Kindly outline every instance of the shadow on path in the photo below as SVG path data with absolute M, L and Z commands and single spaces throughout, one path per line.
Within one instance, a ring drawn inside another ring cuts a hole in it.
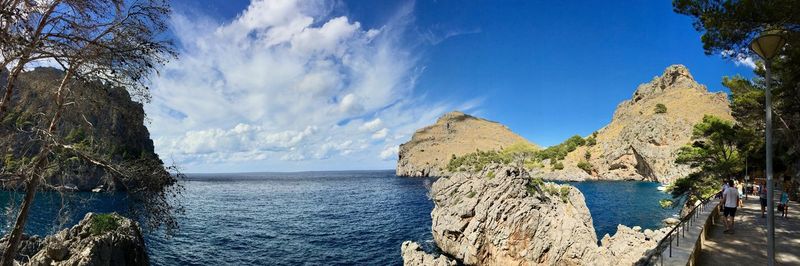
M 721 215 L 715 218 L 716 223 L 709 228 L 708 236 L 698 260 L 698 265 L 767 265 L 766 234 L 766 218 L 761 218 L 760 204 L 757 197 L 750 196 L 737 211 L 735 221 L 735 234 L 725 234 Z M 776 254 L 776 265 L 800 265 L 800 208 L 797 202 L 790 202 L 788 218 L 775 217 Z M 779 215 L 776 209 L 775 215 Z

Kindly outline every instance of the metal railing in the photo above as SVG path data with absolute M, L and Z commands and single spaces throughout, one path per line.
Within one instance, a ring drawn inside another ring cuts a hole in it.
M 712 210 L 718 206 L 715 204 L 711 204 L 714 206 L 708 206 L 710 202 L 722 194 L 718 193 L 701 200 L 701 203 L 692 208 L 690 212 L 681 218 L 678 223 L 674 225 L 670 231 L 661 239 L 653 250 L 645 257 L 639 260 L 635 265 L 654 265 L 659 262 L 663 266 L 663 255 L 668 248 L 668 257 L 672 257 L 672 251 L 673 243 L 678 248 L 681 244 L 681 238 L 684 238 L 685 243 L 686 233 L 687 229 L 697 223 L 704 223 L 707 221 L 699 221 L 701 214 L 706 213 L 707 210 Z M 689 245 L 695 245 L 692 241 Z

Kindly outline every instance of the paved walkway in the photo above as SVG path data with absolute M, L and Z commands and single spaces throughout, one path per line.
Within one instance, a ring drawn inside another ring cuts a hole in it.
M 698 265 L 767 265 L 766 236 L 766 218 L 761 218 L 760 204 L 757 196 L 749 196 L 748 200 L 744 200 L 744 207 L 737 209 L 735 220 L 735 234 L 723 234 L 724 226 L 722 222 L 721 212 L 715 223 L 709 230 L 707 239 L 698 260 Z M 775 225 L 776 247 L 776 265 L 800 265 L 800 204 L 790 201 L 788 218 L 780 217 L 776 209 Z

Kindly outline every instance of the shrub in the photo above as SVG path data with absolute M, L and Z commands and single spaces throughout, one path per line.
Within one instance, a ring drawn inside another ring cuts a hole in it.
M 477 193 L 473 191 L 470 191 L 467 195 L 468 198 L 473 198 Z
M 563 202 L 566 203 L 569 201 L 570 188 L 567 186 L 563 186 L 560 188 L 559 195 L 560 197 Z
M 492 179 L 495 177 L 495 173 L 493 171 L 489 171 L 486 176 L 487 176 L 487 178 L 491 180 Z
M 116 229 L 119 225 L 119 217 L 113 214 L 99 214 L 92 216 L 92 221 L 90 231 L 93 235 L 99 235 Z
M 586 145 L 588 146 L 592 146 L 596 145 L 596 137 L 593 135 L 589 137 L 586 140 Z
M 667 113 L 667 108 L 664 104 L 660 103 L 659 103 L 655 106 L 654 110 L 656 114 L 660 114 Z
M 583 170 L 588 173 L 591 173 L 593 167 L 592 166 L 589 162 L 583 160 L 577 163 L 577 167 Z
M 587 160 L 591 159 L 591 152 L 588 150 L 587 149 L 584 155 L 584 158 Z
M 553 164 L 553 169 L 557 170 L 561 170 L 564 169 L 563 163 L 561 162 L 555 162 L 557 163 Z

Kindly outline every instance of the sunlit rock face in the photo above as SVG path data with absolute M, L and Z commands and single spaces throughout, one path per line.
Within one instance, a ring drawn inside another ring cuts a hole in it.
M 433 184 L 430 194 L 435 206 L 432 212 L 432 230 L 434 241 L 443 253 L 467 265 L 630 265 L 640 260 L 648 251 L 656 246 L 657 242 L 665 234 L 664 230 L 641 232 L 640 228 L 633 229 L 620 225 L 615 236 L 604 236 L 599 247 L 591 216 L 581 192 L 572 186 L 536 181 L 516 168 L 499 166 L 491 166 L 480 173 L 458 173 L 446 178 L 440 178 Z M 434 265 L 425 263 L 413 264 L 406 265 Z
M 565 157 L 563 170 L 547 171 L 545 178 L 561 180 L 577 177 L 584 179 L 621 180 L 643 180 L 667 183 L 691 173 L 689 167 L 675 163 L 678 149 L 690 142 L 693 126 L 701 121 L 705 115 L 712 115 L 729 120 L 733 120 L 726 93 L 709 93 L 706 87 L 696 82 L 686 67 L 682 65 L 672 65 L 667 68 L 661 76 L 656 76 L 650 82 L 639 85 L 631 98 L 619 104 L 610 123 L 597 131 L 596 145 L 579 147 Z M 578 168 L 577 163 L 584 159 L 593 165 L 593 171 L 589 173 Z M 663 104 L 666 108 L 666 112 L 662 113 L 655 112 L 657 104 Z M 586 160 L 587 151 L 590 155 L 590 159 Z
M 460 156 L 480 150 L 484 151 L 495 150 L 501 150 L 506 147 L 519 143 L 529 143 L 526 139 L 516 134 L 502 124 L 468 115 L 460 112 L 450 112 L 439 118 L 435 124 L 416 131 L 411 140 L 401 145 L 399 149 L 399 156 L 396 171 L 397 176 L 447 176 L 453 173 L 447 172 L 447 165 L 453 155 Z

